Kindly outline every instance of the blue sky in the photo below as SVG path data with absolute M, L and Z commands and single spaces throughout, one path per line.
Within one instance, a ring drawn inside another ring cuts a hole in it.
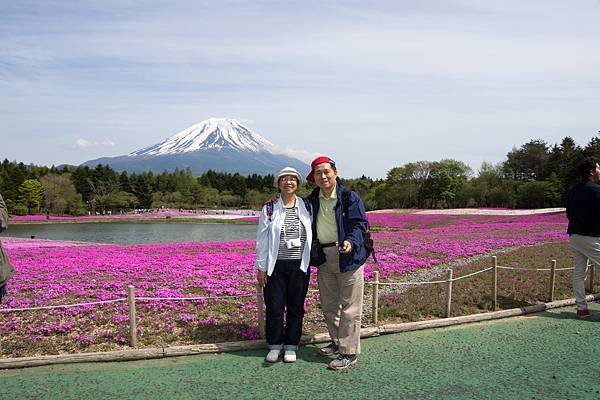
M 209 117 L 233 117 L 280 147 L 297 150 L 299 155 L 328 154 L 337 161 L 342 176 L 384 177 L 390 168 L 414 161 L 453 158 L 468 163 L 476 172 L 482 161 L 502 162 L 510 149 L 538 137 L 553 145 L 568 135 L 584 146 L 600 129 L 600 0 L 470 1 L 165 1 L 32 1 L 4 2 L 0 16 L 0 158 L 38 164 L 78 164 L 97 157 L 122 155 L 155 143 Z

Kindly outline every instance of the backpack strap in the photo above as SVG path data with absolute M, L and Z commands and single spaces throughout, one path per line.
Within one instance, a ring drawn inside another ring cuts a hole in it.
M 274 200 L 270 200 L 266 203 L 265 204 L 266 208 L 266 212 L 268 219 L 269 222 L 271 222 L 274 208 Z M 308 198 L 305 198 L 301 197 L 305 205 L 305 207 L 308 211 L 310 216 L 312 216 L 312 206 Z
M 346 216 L 348 212 L 349 207 L 350 197 L 351 190 L 343 190 L 342 193 L 342 203 L 344 216 Z
M 363 245 L 364 245 L 367 251 L 367 258 L 371 256 L 376 264 L 379 264 L 375 254 L 375 250 L 373 245 L 373 241 L 371 237 L 370 229 L 370 225 L 367 218 L 366 224 L 367 222 L 367 231 L 365 232 Z M 342 202 L 344 217 L 347 218 L 348 211 L 349 207 L 350 197 L 351 190 L 344 190 L 341 195 L 342 195 Z
M 269 200 L 266 204 L 265 202 L 266 210 L 266 212 L 268 219 L 269 222 L 271 222 L 274 208 L 274 202 L 273 200 Z
M 309 213 L 310 216 L 312 216 L 312 205 L 308 197 L 302 197 L 302 199 L 304 203 L 305 207 Z

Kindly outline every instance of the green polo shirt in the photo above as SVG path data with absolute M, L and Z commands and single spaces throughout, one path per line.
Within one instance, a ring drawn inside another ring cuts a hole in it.
M 319 212 L 317 218 L 317 236 L 320 243 L 329 243 L 338 241 L 338 233 L 334 210 L 337 200 L 336 188 L 335 187 L 330 197 L 325 197 L 321 189 L 319 192 Z

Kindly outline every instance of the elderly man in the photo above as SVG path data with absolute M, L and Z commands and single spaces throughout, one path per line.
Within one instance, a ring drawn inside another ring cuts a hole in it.
M 364 284 L 363 265 L 368 255 L 364 246 L 364 234 L 367 230 L 367 221 L 364 204 L 356 193 L 341 185 L 337 180 L 337 168 L 335 162 L 327 156 L 316 157 L 311 164 L 311 171 L 307 179 L 316 183 L 317 187 L 308 197 L 313 209 L 313 233 L 321 244 L 326 257 L 326 262 L 318 267 L 318 283 L 323 313 L 332 342 L 318 351 L 322 356 L 337 357 L 328 363 L 328 368 L 335 370 L 343 370 L 356 363 L 357 356 L 360 352 L 360 334 Z
M 580 164 L 578 169 L 582 180 L 569 189 L 567 203 L 567 215 L 569 222 L 567 232 L 570 236 L 570 245 L 574 258 L 574 269 L 572 277 L 573 290 L 575 295 L 577 311 L 575 315 L 579 318 L 587 318 L 592 314 L 588 309 L 585 293 L 584 282 L 588 259 L 596 265 L 600 265 L 600 184 L 600 166 L 594 158 L 587 157 Z

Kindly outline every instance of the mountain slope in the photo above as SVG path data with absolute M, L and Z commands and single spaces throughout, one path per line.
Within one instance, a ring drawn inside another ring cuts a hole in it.
M 127 155 L 112 157 L 106 157 L 88 161 L 83 164 L 94 168 L 98 164 L 107 164 L 117 171 L 139 172 L 148 171 L 160 173 L 165 170 L 170 171 L 177 169 L 190 169 L 193 175 L 199 175 L 210 169 L 223 172 L 238 173 L 245 175 L 256 173 L 262 175 L 271 174 L 286 166 L 291 166 L 297 169 L 302 173 L 308 171 L 308 165 L 302 161 L 286 155 L 277 153 L 273 144 L 259 135 L 254 133 L 237 121 L 232 119 L 223 119 L 211 118 L 192 126 L 174 135 L 159 143 L 133 152 Z

